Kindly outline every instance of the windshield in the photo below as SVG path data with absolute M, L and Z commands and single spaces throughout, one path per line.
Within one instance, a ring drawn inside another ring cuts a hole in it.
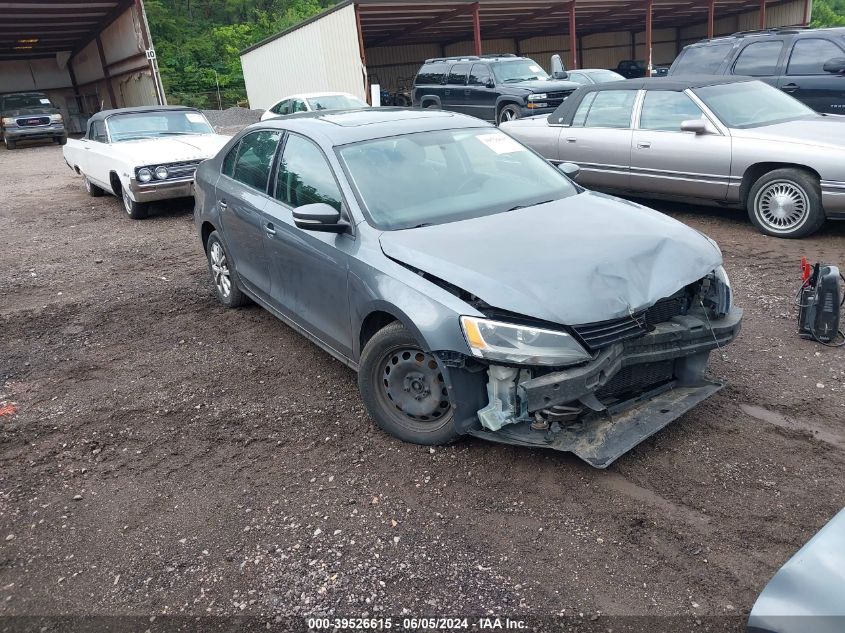
M 340 148 L 338 153 L 370 223 L 381 230 L 394 230 L 443 223 L 496 214 L 576 195 L 578 189 L 552 165 L 502 132 L 491 128 L 424 132 L 353 144 Z
M 366 102 L 356 97 L 344 95 L 329 95 L 308 98 L 308 100 L 311 110 L 315 111 L 328 110 L 339 110 L 363 108 L 370 107 Z
M 44 94 L 37 93 L 33 94 L 15 94 L 2 97 L 2 110 L 12 110 L 28 108 L 47 107 L 54 107 L 48 98 Z
M 521 60 L 512 62 L 504 62 L 492 64 L 493 73 L 499 83 L 513 83 L 532 80 L 546 80 L 550 77 L 537 63 L 532 60 Z
M 169 136 L 207 134 L 215 133 L 204 115 L 198 111 L 178 111 L 155 111 L 140 113 L 121 114 L 110 116 L 107 121 L 111 141 L 116 142 Z
M 766 125 L 809 117 L 816 116 L 815 112 L 789 95 L 761 81 L 751 81 L 696 88 L 694 91 L 726 126 L 736 128 L 746 128 Z

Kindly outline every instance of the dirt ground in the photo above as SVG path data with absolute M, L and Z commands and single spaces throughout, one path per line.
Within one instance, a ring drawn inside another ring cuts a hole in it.
M 214 298 L 189 201 L 159 206 L 148 221 L 130 221 L 114 197 L 89 198 L 55 145 L 0 152 L 0 408 L 0 539 L 0 615 L 249 615 L 262 622 L 306 614 L 342 616 L 564 616 L 619 632 L 623 616 L 683 616 L 687 623 L 737 629 L 771 575 L 845 504 L 845 354 L 797 337 L 794 301 L 801 255 L 845 266 L 845 223 L 830 224 L 810 240 L 786 241 L 761 236 L 737 212 L 663 204 L 659 208 L 719 241 L 738 302 L 747 312 L 739 341 L 714 356 L 711 371 L 729 386 L 602 472 L 567 454 L 495 445 L 472 439 L 434 450 L 401 443 L 381 433 L 363 411 L 352 372 L 258 307 L 227 311 Z

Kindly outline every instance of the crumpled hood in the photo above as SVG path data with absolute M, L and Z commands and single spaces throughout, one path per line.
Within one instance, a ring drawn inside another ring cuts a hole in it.
M 710 239 L 676 220 L 640 205 L 594 192 L 587 192 L 559 201 L 497 215 L 422 228 L 382 233 L 380 240 L 383 252 L 389 257 L 448 282 L 476 296 L 493 307 L 560 324 L 578 325 L 618 318 L 647 307 L 707 275 L 723 262 L 720 250 Z
M 118 142 L 111 145 L 112 151 L 123 158 L 128 162 L 136 166 L 199 160 L 205 160 L 215 156 L 232 137 L 214 134 L 204 135 L 172 136 L 140 140 Z
M 59 114 L 60 112 L 57 108 L 45 105 L 43 106 L 36 106 L 25 108 L 11 109 L 2 112 L 2 116 L 5 117 L 15 118 L 33 116 L 44 116 L 52 114 Z
M 770 125 L 746 129 L 732 129 L 731 133 L 734 138 L 743 138 L 768 140 L 783 143 L 798 143 L 804 145 L 814 145 L 834 149 L 838 151 L 842 151 L 842 140 L 845 136 L 845 117 L 833 116 L 820 116 L 809 119 L 803 119 Z
M 534 80 L 505 84 L 508 85 L 528 89 L 535 93 L 558 92 L 573 91 L 581 86 L 578 83 L 565 80 Z

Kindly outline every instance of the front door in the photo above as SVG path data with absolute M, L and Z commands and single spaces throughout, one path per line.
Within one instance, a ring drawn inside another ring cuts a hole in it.
M 819 38 L 796 39 L 790 57 L 785 76 L 779 78 L 778 87 L 818 112 L 845 115 L 845 75 L 828 73 L 823 69 L 826 62 L 833 59 L 845 57 L 845 50 L 831 40 Z
M 446 84 L 443 90 L 442 104 L 444 109 L 465 114 L 469 114 L 469 95 L 470 91 L 466 84 L 470 66 L 468 63 L 459 63 L 452 66 L 447 77 Z
M 582 170 L 578 183 L 590 187 L 627 190 L 630 178 L 631 143 L 633 132 L 631 126 L 634 107 L 638 94 L 638 90 L 607 90 L 590 93 L 582 100 L 569 127 L 563 127 L 559 137 L 558 161 L 578 163 Z
M 301 136 L 289 134 L 278 165 L 273 198 L 263 210 L 263 230 L 271 279 L 271 304 L 289 318 L 343 356 L 352 357 L 352 340 L 347 283 L 349 251 L 355 246 L 355 239 L 349 234 L 324 233 L 302 230 L 293 223 L 292 209 L 309 204 L 327 203 L 343 212 L 342 197 L 334 174 L 324 154 L 317 145 Z
M 631 161 L 631 190 L 645 192 L 722 201 L 727 197 L 732 158 L 730 137 L 722 135 L 693 100 L 684 92 L 651 90 L 645 94 L 637 128 L 633 134 Z M 713 133 L 701 134 L 681 131 L 681 124 L 686 120 L 705 119 L 711 127 Z
M 271 130 L 262 130 L 244 136 L 238 145 L 230 151 L 224 160 L 222 172 L 216 187 L 217 197 L 225 240 L 239 278 L 254 293 L 266 300 L 269 296 L 271 284 L 263 242 L 262 212 L 268 201 L 267 188 L 273 161 L 282 132 Z

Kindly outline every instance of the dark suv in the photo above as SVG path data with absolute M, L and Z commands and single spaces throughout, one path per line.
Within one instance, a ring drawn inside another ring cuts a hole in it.
M 492 122 L 499 123 L 528 116 L 550 114 L 563 102 L 565 98 L 579 87 L 578 83 L 565 80 L 567 76 L 565 72 L 556 73 L 556 78 L 552 78 L 532 59 L 510 55 L 488 55 L 480 57 L 475 56 L 436 58 L 427 60 L 416 76 L 413 97 L 413 106 L 425 108 L 438 108 L 470 115 Z
M 708 75 L 740 75 L 756 77 L 790 94 L 818 112 L 845 115 L 845 28 L 803 29 L 794 27 L 741 33 L 696 43 L 685 47 L 670 69 L 669 76 Z

